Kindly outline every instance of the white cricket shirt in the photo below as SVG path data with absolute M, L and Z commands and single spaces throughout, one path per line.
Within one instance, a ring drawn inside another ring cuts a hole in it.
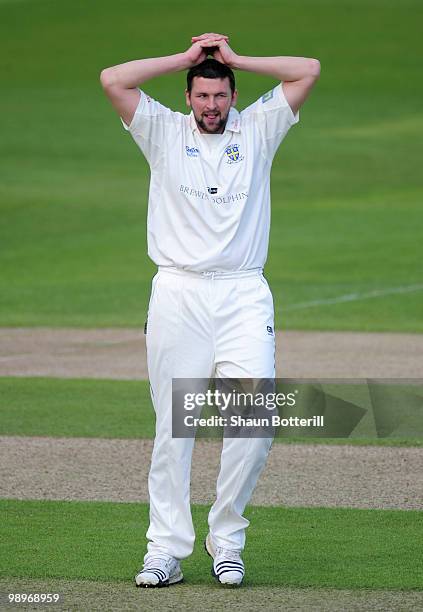
M 233 271 L 263 267 L 267 257 L 270 223 L 270 174 L 272 162 L 277 149 L 290 127 L 299 121 L 299 112 L 294 115 L 279 84 L 240 113 L 232 106 L 224 134 L 200 134 L 194 116 L 172 111 L 142 92 L 138 106 L 130 126 L 123 125 L 129 131 L 149 163 L 151 171 L 147 221 L 148 255 L 159 266 L 173 266 L 194 271 Z

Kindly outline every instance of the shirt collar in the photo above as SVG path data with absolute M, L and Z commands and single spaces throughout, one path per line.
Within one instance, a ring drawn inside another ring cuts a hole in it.
M 225 131 L 227 130 L 235 132 L 240 132 L 240 115 L 238 111 L 233 107 L 231 107 L 225 129 Z M 191 132 L 192 131 L 198 130 L 198 127 L 192 110 L 189 116 Z

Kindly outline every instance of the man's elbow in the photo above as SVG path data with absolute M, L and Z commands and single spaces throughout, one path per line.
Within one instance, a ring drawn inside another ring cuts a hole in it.
M 101 71 L 100 76 L 100 81 L 102 86 L 105 90 L 111 87 L 116 84 L 116 79 L 113 68 L 106 68 Z
M 309 58 L 308 61 L 308 67 L 309 75 L 313 77 L 313 78 L 317 80 L 318 79 L 320 75 L 321 69 L 320 61 L 314 58 Z

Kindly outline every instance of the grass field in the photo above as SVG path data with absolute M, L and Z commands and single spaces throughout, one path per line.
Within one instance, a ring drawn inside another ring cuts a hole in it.
M 296 509 L 251 507 L 245 516 L 253 522 L 244 556 L 246 564 L 255 569 L 249 575 L 246 586 L 289 586 L 306 587 L 423 589 L 423 570 L 416 560 L 420 551 L 419 536 L 422 526 L 421 512 L 377 511 L 345 509 Z M 148 506 L 143 504 L 1 500 L 0 507 L 4 517 L 1 527 L 2 537 L 5 544 L 0 565 L 0 576 L 126 581 L 137 570 L 144 551 L 144 534 L 148 524 Z M 202 547 L 207 531 L 207 506 L 193 506 L 193 518 L 198 539 L 194 554 L 184 562 L 185 580 L 193 585 L 214 583 L 210 573 L 210 562 Z
M 120 11 L 112 1 L 29 0 L 0 2 L 0 34 L 3 46 L 2 62 L 6 83 L 0 103 L 4 119 L 0 144 L 1 176 L 0 190 L 2 221 L 0 228 L 1 260 L 0 315 L 1 325 L 138 326 L 143 322 L 154 265 L 147 259 L 145 222 L 149 171 L 133 141 L 122 129 L 99 85 L 100 69 L 130 59 L 174 53 L 187 47 L 192 33 L 225 29 L 238 53 L 254 55 L 304 55 L 320 58 L 322 66 L 321 80 L 301 112 L 301 122 L 289 134 L 274 163 L 272 189 L 273 202 L 271 244 L 266 272 L 274 292 L 277 328 L 423 331 L 422 248 L 421 236 L 423 179 L 420 169 L 423 127 L 420 109 L 423 89 L 418 58 L 421 53 L 420 28 L 423 6 L 418 0 L 341 0 L 269 2 L 215 2 L 213 18 L 175 0 L 152 4 L 127 0 Z M 145 89 L 164 103 L 183 112 L 184 74 L 175 74 L 152 81 Z M 238 73 L 241 109 L 275 84 L 271 79 Z M 334 299 L 335 303 L 305 306 L 311 302 Z M 336 302 L 341 296 L 356 294 L 354 300 Z
M 0 377 L 0 435 L 71 437 L 130 438 L 154 438 L 155 423 L 148 381 L 117 381 L 109 380 Z M 402 406 L 403 426 L 378 438 L 371 409 L 363 416 L 349 437 L 330 438 L 326 437 L 294 436 L 295 432 L 277 430 L 275 441 L 283 443 L 319 443 L 391 446 L 423 446 L 423 437 L 421 411 L 414 411 L 410 402 L 404 402 Z M 202 437 L 222 437 L 216 429 L 210 428 Z M 204 409 L 202 417 L 219 413 Z

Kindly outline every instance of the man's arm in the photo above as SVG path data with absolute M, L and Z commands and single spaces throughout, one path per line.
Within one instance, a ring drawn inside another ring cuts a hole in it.
M 294 114 L 294 116 L 307 98 L 310 92 L 320 75 L 320 63 L 317 59 L 297 57 L 248 57 L 240 56 L 234 68 L 266 75 L 274 77 L 283 82 L 283 92 Z
M 187 51 L 166 57 L 150 58 L 131 61 L 102 70 L 100 80 L 104 90 L 117 112 L 123 119 L 128 126 L 131 122 L 140 99 L 139 85 L 157 76 L 188 69 L 206 59 L 208 52 L 207 48 L 214 46 L 216 41 L 227 40 L 226 36 L 215 34 L 210 34 L 198 42 L 194 42 Z
M 282 57 L 258 57 L 240 56 L 229 47 L 227 39 L 215 39 L 215 48 L 213 52 L 214 58 L 228 65 L 231 69 L 248 71 L 270 76 L 282 81 L 284 94 L 294 114 L 297 112 L 306 99 L 320 74 L 320 63 L 317 59 L 311 58 L 280 56 Z M 192 37 L 192 42 L 201 42 L 204 35 Z

